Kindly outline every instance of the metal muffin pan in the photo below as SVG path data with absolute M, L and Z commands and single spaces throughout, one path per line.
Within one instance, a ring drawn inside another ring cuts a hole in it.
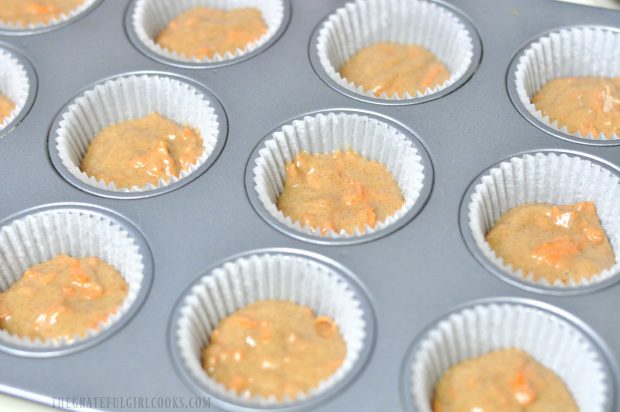
M 482 60 L 468 81 L 447 95 L 419 104 L 397 105 L 376 104 L 352 98 L 326 85 L 311 65 L 312 35 L 328 14 L 345 4 L 345 0 L 290 1 L 291 20 L 278 40 L 248 58 L 225 67 L 205 68 L 174 67 L 147 57 L 135 47 L 124 28 L 130 2 L 108 0 L 60 29 L 27 36 L 0 36 L 2 42 L 27 57 L 38 74 L 37 96 L 28 114 L 0 140 L 0 185 L 3 195 L 0 204 L 0 221 L 47 204 L 68 204 L 99 208 L 104 213 L 119 216 L 143 235 L 153 257 L 152 287 L 136 314 L 107 337 L 78 352 L 42 358 L 1 353 L 0 391 L 50 405 L 55 397 L 192 397 L 198 392 L 180 374 L 169 348 L 169 334 L 175 305 L 185 290 L 215 264 L 246 252 L 269 248 L 290 248 L 328 258 L 352 273 L 366 292 L 376 317 L 375 342 L 367 363 L 338 390 L 313 404 L 319 411 L 404 411 L 401 371 L 407 361 L 408 349 L 429 323 L 459 304 L 500 296 L 535 300 L 561 309 L 579 318 L 607 357 L 611 377 L 620 362 L 620 288 L 616 285 L 569 297 L 535 293 L 500 280 L 471 255 L 459 231 L 459 206 L 470 183 L 492 164 L 521 153 L 547 150 L 577 152 L 612 166 L 620 165 L 620 147 L 588 145 L 558 138 L 529 123 L 512 104 L 507 86 L 512 58 L 533 39 L 558 27 L 592 25 L 618 27 L 619 12 L 541 0 L 453 0 L 443 3 L 470 22 L 480 36 Z M 256 146 L 273 129 L 307 113 L 348 109 L 393 119 L 412 133 L 428 153 L 434 173 L 432 190 L 424 208 L 401 228 L 380 238 L 356 245 L 326 245 L 304 241 L 273 228 L 252 208 L 244 184 L 246 166 Z M 99 196 L 76 188 L 55 171 L 48 148 L 48 135 L 61 108 L 87 86 L 116 75 L 140 71 L 172 73 L 202 85 L 220 101 L 228 121 L 228 138 L 221 154 L 208 170 L 176 190 L 154 197 L 121 199 Z M 618 411 L 618 376 L 609 379 L 613 389 L 608 411 Z M 212 403 L 212 410 L 248 410 Z

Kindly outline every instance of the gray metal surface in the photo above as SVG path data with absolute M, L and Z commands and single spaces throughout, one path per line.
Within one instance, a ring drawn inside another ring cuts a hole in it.
M 620 286 L 615 285 L 578 296 L 557 296 L 533 293 L 500 280 L 476 260 L 468 250 L 459 230 L 459 204 L 469 184 L 485 169 L 503 159 L 519 153 L 544 149 L 567 150 L 590 155 L 616 165 L 620 164 L 620 147 L 587 145 L 555 137 L 532 125 L 513 107 L 506 88 L 506 78 L 512 58 L 521 47 L 537 35 L 562 26 L 592 24 L 609 26 L 620 25 L 619 12 L 558 3 L 551 0 L 450 0 L 451 4 L 469 18 L 482 40 L 482 61 L 469 81 L 453 92 L 436 100 L 414 105 L 381 105 L 350 98 L 327 86 L 313 70 L 308 52 L 313 31 L 330 12 L 346 2 L 342 0 L 292 0 L 291 22 L 277 42 L 252 58 L 230 66 L 207 69 L 176 68 L 148 58 L 133 46 L 124 29 L 127 1 L 105 0 L 85 16 L 57 30 L 26 36 L 0 36 L 0 40 L 20 50 L 35 67 L 40 85 L 32 109 L 16 128 L 0 140 L 0 220 L 37 206 L 62 202 L 74 202 L 100 206 L 120 214 L 140 230 L 153 253 L 153 285 L 141 309 L 118 332 L 90 348 L 75 353 L 43 359 L 0 353 L 0 391 L 51 405 L 52 397 L 106 396 L 125 397 L 190 397 L 196 394 L 175 369 L 168 345 L 168 327 L 175 304 L 184 290 L 209 267 L 227 257 L 258 248 L 287 247 L 319 253 L 347 267 L 367 290 L 377 318 L 375 347 L 364 370 L 338 394 L 318 406 L 319 411 L 402 411 L 400 372 L 410 345 L 429 323 L 453 307 L 472 300 L 497 296 L 523 297 L 554 305 L 582 319 L 599 337 L 617 364 L 620 360 Z M 428 151 L 435 171 L 433 190 L 425 207 L 406 226 L 378 240 L 347 246 L 319 245 L 295 239 L 271 227 L 252 209 L 244 187 L 245 166 L 255 146 L 268 132 L 289 119 L 318 110 L 347 108 L 371 111 L 397 120 L 413 131 Z M 132 71 L 166 71 L 185 76 L 203 84 L 217 96 L 227 113 L 229 132 L 225 147 L 212 167 L 187 185 L 159 196 L 132 200 L 103 198 L 78 189 L 58 175 L 48 156 L 47 136 L 61 107 L 87 85 L 108 77 Z

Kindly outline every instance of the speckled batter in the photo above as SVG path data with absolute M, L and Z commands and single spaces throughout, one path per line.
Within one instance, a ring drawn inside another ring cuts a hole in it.
M 562 380 L 551 370 L 542 365 L 525 352 L 515 349 L 508 349 L 494 352 L 457 364 L 446 372 L 437 384 L 434 394 L 433 412 L 578 412 L 578 408 L 571 394 Z
M 602 133 L 608 138 L 615 134 L 620 135 L 620 77 L 613 78 L 591 77 L 571 77 L 551 80 L 533 97 L 532 102 L 542 113 L 553 121 L 557 121 L 560 127 L 566 127 L 571 134 L 579 132 L 585 137 L 591 132 L 596 139 Z
M 4 121 L 7 117 L 11 115 L 11 114 L 15 108 L 15 105 L 10 99 L 3 95 L 0 95 L 0 123 L 4 122 Z
M 395 94 L 402 97 L 406 92 L 415 97 L 417 91 L 423 92 L 428 88 L 433 88 L 442 84 L 450 78 L 451 74 L 443 63 L 426 48 L 416 45 L 392 43 L 379 43 L 363 48 L 350 58 L 340 70 L 342 76 L 356 85 L 379 96 L 385 93 L 390 97 Z
M 328 154 L 310 154 L 306 152 L 299 153 L 294 160 L 286 165 L 286 178 L 283 191 L 279 197 L 277 206 L 280 211 L 294 221 L 298 221 L 313 228 L 319 228 L 324 235 L 330 230 L 337 232 L 343 229 L 349 233 L 354 233 L 355 229 L 359 229 L 363 232 L 366 225 L 373 227 L 400 209 L 404 203 L 403 195 L 396 181 L 386 168 L 378 162 L 368 160 L 354 152 L 348 151 Z
M 78 259 L 65 255 L 59 255 L 53 259 L 29 268 L 20 279 L 0 294 L 0 327 L 11 333 L 24 337 L 48 339 L 64 338 L 71 340 L 79 336 L 84 336 L 89 329 L 97 329 L 100 323 L 116 312 L 127 296 L 128 286 L 126 282 L 115 268 L 95 256 Z
M 253 303 L 235 312 L 223 320 L 213 332 L 209 344 L 203 351 L 203 366 L 210 376 L 238 394 L 244 396 L 275 397 L 280 400 L 287 396 L 294 400 L 300 393 L 306 393 L 334 374 L 341 365 L 346 355 L 346 347 L 339 330 L 332 319 L 324 316 L 316 316 L 311 309 L 288 301 L 265 300 Z
M 227 10 L 223 10 L 205 7 L 197 7 L 184 12 L 170 22 L 168 26 L 157 35 L 156 41 L 161 47 L 185 56 L 200 59 L 211 58 L 218 54 L 223 56 L 227 52 L 233 52 L 237 49 L 244 49 L 249 43 L 259 40 L 267 31 L 267 27 L 260 10 L 253 8 L 243 8 Z
M 52 20 L 67 14 L 84 4 L 85 0 L 0 0 L 0 20 L 7 23 L 18 24 L 26 26 L 32 24 L 48 23 Z
M 532 274 L 536 280 L 544 279 L 553 284 L 557 279 L 564 283 L 574 280 L 588 279 L 611 267 L 615 262 L 615 257 L 604 230 L 600 225 L 594 202 L 580 202 L 573 205 L 533 204 L 525 204 L 512 209 L 498 220 L 486 237 L 491 247 L 505 262 Z
M 149 184 L 158 185 L 160 178 L 167 182 L 173 176 L 178 177 L 180 173 L 196 163 L 204 151 L 203 141 L 198 132 L 189 127 L 180 125 L 156 113 L 152 113 L 146 117 L 122 122 L 105 128 L 93 139 L 81 163 L 80 169 L 85 173 L 109 184 L 113 182 L 117 188 L 141 187 Z

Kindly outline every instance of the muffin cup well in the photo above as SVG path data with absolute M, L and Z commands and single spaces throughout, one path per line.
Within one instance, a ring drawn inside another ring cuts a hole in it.
M 60 15 L 52 19 L 46 23 L 37 23 L 24 25 L 20 23 L 10 22 L 0 20 L 0 31 L 4 31 L 13 34 L 24 34 L 37 33 L 49 29 L 53 29 L 66 23 L 78 17 L 92 8 L 102 0 L 84 0 L 84 2 L 74 9 Z
M 35 87 L 34 72 L 26 61 L 22 57 L 15 54 L 14 52 L 0 47 L 0 88 L 0 93 L 5 96 L 13 102 L 15 106 L 11 114 L 4 119 L 0 124 L 0 133 L 6 129 L 11 124 L 22 114 L 29 109 L 28 104 L 32 102 L 34 93 L 33 90 Z
M 614 410 L 615 377 L 605 351 L 587 329 L 583 328 L 579 320 L 551 306 L 517 299 L 489 299 L 484 301 L 467 304 L 444 317 L 424 332 L 413 346 L 403 369 L 404 395 L 409 408 L 417 412 L 430 412 L 435 386 L 446 371 L 460 362 L 501 349 L 518 348 L 528 353 L 544 366 L 556 373 L 565 383 L 582 412 L 610 412 Z
M 620 31 L 602 27 L 587 26 L 562 29 L 546 34 L 529 45 L 516 57 L 513 63 L 514 71 L 512 75 L 514 83 L 513 98 L 525 110 L 528 120 L 541 125 L 560 135 L 570 138 L 597 140 L 607 140 L 618 141 L 620 137 L 615 134 L 607 136 L 602 133 L 596 137 L 591 133 L 584 137 L 580 132 L 570 133 L 565 125 L 559 124 L 556 120 L 544 115 L 531 101 L 534 96 L 551 80 L 563 77 L 579 77 L 584 76 L 607 77 L 620 77 Z
M 200 89 L 190 82 L 172 75 L 162 74 L 130 74 L 109 79 L 100 83 L 84 92 L 69 104 L 60 115 L 50 138 L 50 152 L 55 151 L 56 166 L 69 172 L 77 183 L 96 189 L 98 194 L 140 193 L 145 192 L 159 193 L 164 189 L 188 181 L 190 175 L 195 174 L 214 158 L 223 145 L 224 132 L 220 127 L 224 121 L 219 102 L 204 89 Z M 186 125 L 198 131 L 203 140 L 204 151 L 197 161 L 186 170 L 181 171 L 179 177 L 172 176 L 169 180 L 161 179 L 157 185 L 149 184 L 141 187 L 117 188 L 113 181 L 109 184 L 88 175 L 80 170 L 80 163 L 88 148 L 91 141 L 106 127 L 120 122 L 143 117 L 154 112 L 158 113 L 182 125 Z
M 185 63 L 195 63 L 208 64 L 228 61 L 242 57 L 264 46 L 274 39 L 285 23 L 286 11 L 285 0 L 188 0 L 171 2 L 166 0 L 135 0 L 128 24 L 139 42 L 143 46 L 151 53 L 169 60 Z M 170 21 L 185 11 L 201 6 L 227 10 L 238 8 L 256 8 L 260 10 L 267 27 L 267 32 L 259 39 L 248 44 L 242 49 L 238 49 L 231 52 L 227 52 L 223 55 L 217 54 L 209 58 L 200 59 L 183 55 L 171 50 L 162 47 L 154 41 L 156 37 L 167 25 Z
M 463 227 L 464 231 L 469 230 L 473 238 L 475 252 L 480 254 L 483 258 L 502 273 L 522 283 L 545 291 L 566 292 L 584 290 L 615 278 L 620 273 L 620 179 L 618 175 L 595 161 L 568 153 L 540 152 L 511 158 L 490 169 L 472 185 L 471 196 L 464 199 L 467 228 Z M 572 280 L 567 284 L 557 281 L 551 285 L 544 279 L 536 281 L 530 273 L 526 273 L 507 264 L 493 250 L 484 237 L 499 218 L 513 208 L 526 203 L 541 203 L 568 204 L 580 201 L 593 201 L 596 205 L 599 218 L 609 240 L 616 257 L 615 265 L 590 279 L 577 282 Z
M 305 236 L 305 240 L 346 241 L 354 239 L 367 239 L 384 232 L 389 227 L 394 228 L 398 221 L 403 222 L 424 204 L 425 197 L 429 194 L 432 169 L 430 162 L 423 148 L 403 129 L 385 119 L 360 112 L 324 112 L 306 116 L 282 127 L 262 141 L 255 151 L 255 156 L 250 160 L 246 174 L 246 183 L 249 192 L 253 192 L 254 205 L 260 213 L 264 209 L 267 217 L 288 230 Z M 404 204 L 396 213 L 374 227 L 366 226 L 363 230 L 357 229 L 353 235 L 343 230 L 337 233 L 331 230 L 323 236 L 320 231 L 309 226 L 303 226 L 282 213 L 277 207 L 277 200 L 283 190 L 286 177 L 286 163 L 292 161 L 298 153 L 304 151 L 314 154 L 351 150 L 370 160 L 383 164 L 394 178 L 400 189 L 404 198 Z
M 232 405 L 254 408 L 277 408 L 307 404 L 326 394 L 353 377 L 369 353 L 374 329 L 369 306 L 362 292 L 336 268 L 312 256 L 300 252 L 275 250 L 248 253 L 229 260 L 212 269 L 189 288 L 177 305 L 171 327 L 171 342 L 173 354 L 190 381 L 215 399 L 222 401 L 224 407 Z M 287 300 L 313 309 L 317 315 L 330 316 L 338 326 L 347 350 L 343 363 L 333 376 L 325 380 L 307 394 L 300 393 L 297 398 L 279 401 L 273 397 L 242 397 L 210 377 L 202 367 L 201 352 L 208 344 L 211 333 L 223 319 L 235 311 L 260 300 Z
M 108 335 L 130 317 L 146 294 L 150 280 L 150 255 L 142 238 L 131 226 L 120 218 L 112 217 L 97 210 L 80 206 L 56 206 L 24 213 L 5 222 L 0 229 L 0 290 L 5 291 L 15 282 L 20 279 L 28 268 L 49 260 L 61 254 L 66 254 L 76 258 L 92 256 L 98 257 L 118 270 L 128 285 L 128 294 L 117 312 L 99 324 L 98 330 L 92 329 L 87 330 L 84 336 L 77 336 L 73 339 L 45 339 L 21 337 L 0 329 L 0 348 L 13 353 L 37 356 L 46 356 L 50 354 L 60 354 L 83 348 L 99 341 L 100 335 Z
M 477 36 L 469 24 L 465 24 L 462 18 L 446 7 L 426 0 L 357 0 L 346 4 L 329 16 L 318 31 L 315 45 L 320 65 L 326 74 L 338 87 L 363 97 L 388 101 L 399 101 L 420 98 L 434 94 L 448 88 L 463 79 L 474 64 L 474 57 L 480 54 L 474 45 L 473 37 Z M 418 92 L 413 96 L 409 94 L 389 96 L 385 93 L 379 97 L 338 73 L 342 67 L 357 51 L 378 42 L 393 42 L 405 44 L 417 44 L 430 50 L 450 71 L 451 77 L 441 85 Z

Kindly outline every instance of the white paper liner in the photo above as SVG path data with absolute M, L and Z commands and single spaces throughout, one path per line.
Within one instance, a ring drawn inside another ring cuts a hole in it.
M 442 375 L 451 367 L 470 358 L 478 357 L 493 351 L 512 348 L 520 349 L 528 353 L 544 366 L 555 372 L 564 382 L 572 394 L 581 412 L 603 412 L 607 401 L 609 389 L 602 359 L 596 349 L 585 335 L 569 323 L 561 318 L 539 309 L 519 304 L 497 304 L 481 304 L 459 311 L 442 320 L 425 335 L 416 352 L 410 369 L 413 401 L 419 412 L 430 412 L 435 387 Z
M 534 284 L 566 288 L 585 287 L 605 280 L 620 273 L 620 178 L 609 170 L 584 158 L 552 153 L 535 153 L 513 158 L 492 169 L 482 177 L 481 183 L 477 185 L 469 203 L 469 226 L 476 244 L 484 256 L 500 269 L 514 277 Z M 613 266 L 588 280 L 583 278 L 579 283 L 571 279 L 567 284 L 558 280 L 551 285 L 544 278 L 536 281 L 531 273 L 526 273 L 506 263 L 494 251 L 484 237 L 499 218 L 513 208 L 522 204 L 532 203 L 570 204 L 581 201 L 593 201 L 596 205 L 599 218 L 609 240 L 616 257 L 616 262 Z
M 364 115 L 344 113 L 329 113 L 310 116 L 292 122 L 273 134 L 260 151 L 253 170 L 255 187 L 258 197 L 265 208 L 277 221 L 295 230 L 312 235 L 331 238 L 351 238 L 373 233 L 392 225 L 405 215 L 414 205 L 418 198 L 424 182 L 424 169 L 421 158 L 410 140 L 398 130 L 384 122 Z M 309 224 L 302 226 L 301 222 L 284 215 L 277 207 L 277 200 L 283 190 L 286 177 L 286 163 L 292 161 L 298 153 L 304 151 L 314 154 L 351 150 L 370 160 L 383 164 L 395 179 L 403 195 L 404 204 L 398 211 L 373 227 L 367 225 L 362 229 L 357 228 L 354 234 L 349 234 L 343 229 L 337 232 L 330 229 L 327 234 L 322 234 L 320 228 L 313 229 Z
M 463 23 L 449 10 L 437 4 L 423 0 L 357 0 L 347 4 L 330 15 L 320 30 L 317 41 L 317 50 L 320 62 L 329 77 L 339 85 L 348 90 L 367 97 L 388 100 L 403 100 L 426 96 L 444 89 L 458 81 L 466 72 L 472 63 L 474 48 L 471 35 Z M 433 53 L 450 71 L 451 77 L 442 84 L 417 93 L 413 96 L 407 93 L 401 96 L 397 94 L 389 96 L 385 93 L 378 96 L 342 76 L 339 72 L 343 65 L 359 50 L 379 42 L 390 42 L 421 45 Z
M 13 102 L 15 106 L 11 114 L 4 119 L 0 124 L 0 130 L 3 129 L 13 121 L 24 108 L 28 99 L 30 88 L 30 80 L 24 66 L 8 51 L 0 48 L 0 93 Z
M 232 398 L 262 406 L 299 402 L 319 395 L 343 379 L 355 364 L 363 348 L 366 329 L 363 311 L 354 292 L 344 279 L 323 264 L 298 256 L 275 254 L 251 255 L 226 263 L 202 278 L 200 283 L 192 288 L 190 293 L 183 301 L 179 319 L 176 325 L 176 346 L 185 365 L 192 375 L 210 394 Z M 342 365 L 333 375 L 305 394 L 301 393 L 294 399 L 287 398 L 280 402 L 274 397 L 242 397 L 215 380 L 206 373 L 201 364 L 202 349 L 207 346 L 212 332 L 224 318 L 241 308 L 260 300 L 287 300 L 313 309 L 317 315 L 328 316 L 334 320 L 339 329 L 346 346 L 346 355 Z
M 558 124 L 557 120 L 545 115 L 532 104 L 531 99 L 551 80 L 563 77 L 580 77 L 584 76 L 607 77 L 620 77 L 620 33 L 600 27 L 575 27 L 561 30 L 544 36 L 532 44 L 524 51 L 519 59 L 515 72 L 516 89 L 521 103 L 534 118 L 545 125 L 557 131 L 571 136 L 585 139 L 618 140 L 619 136 L 615 134 L 608 136 L 602 133 L 596 136 L 591 133 L 584 137 L 580 132 L 570 133 L 565 125 Z
M 5 30 L 34 30 L 48 27 L 52 27 L 62 23 L 71 19 L 86 11 L 99 0 L 85 0 L 83 3 L 74 9 L 62 14 L 57 17 L 52 19 L 46 23 L 37 23 L 25 25 L 17 22 L 0 21 L 0 29 Z
M 144 275 L 143 258 L 136 243 L 129 233 L 119 225 L 103 215 L 81 210 L 49 210 L 32 214 L 15 221 L 0 229 L 0 290 L 4 291 L 20 278 L 28 268 L 49 260 L 63 253 L 76 258 L 92 256 L 98 257 L 118 270 L 128 284 L 128 294 L 118 311 L 105 321 L 100 322 L 98 330 L 89 329 L 84 336 L 77 336 L 73 339 L 47 339 L 20 337 L 0 328 L 0 341 L 30 349 L 53 349 L 81 342 L 94 336 L 110 327 L 127 312 L 136 299 L 141 288 Z
M 133 29 L 139 40 L 150 50 L 166 58 L 182 62 L 207 63 L 220 62 L 236 58 L 251 52 L 266 44 L 280 28 L 284 19 L 284 5 L 283 0 L 179 0 L 175 1 L 165 0 L 137 0 L 132 17 L 132 23 Z M 268 31 L 258 40 L 248 43 L 246 47 L 222 55 L 218 53 L 213 56 L 202 59 L 184 55 L 162 47 L 155 42 L 157 35 L 176 17 L 187 10 L 201 6 L 226 10 L 241 8 L 255 8 L 260 10 Z
M 212 153 L 217 142 L 219 131 L 219 125 L 216 113 L 206 96 L 193 86 L 176 79 L 159 75 L 133 75 L 111 79 L 85 92 L 70 105 L 63 114 L 56 133 L 55 142 L 59 157 L 68 171 L 82 182 L 99 189 L 117 192 L 142 192 L 161 188 L 184 179 L 205 163 Z M 186 170 L 181 171 L 179 177 L 173 176 L 168 180 L 161 178 L 157 185 L 149 184 L 141 187 L 117 188 L 113 181 L 109 184 L 88 175 L 80 170 L 80 163 L 86 152 L 90 143 L 103 128 L 121 122 L 146 116 L 155 112 L 179 124 L 189 126 L 198 131 L 203 140 L 204 151 L 197 161 Z

